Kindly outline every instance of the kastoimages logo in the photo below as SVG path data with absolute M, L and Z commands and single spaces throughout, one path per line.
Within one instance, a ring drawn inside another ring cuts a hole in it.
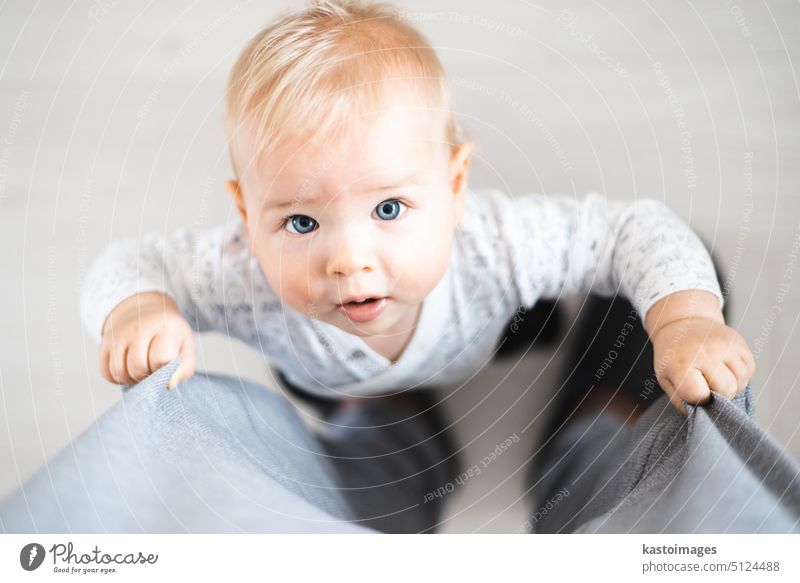
M 44 547 L 37 543 L 30 543 L 23 547 L 20 553 L 20 563 L 23 569 L 27 571 L 32 571 L 40 567 L 44 560 L 46 555 Z

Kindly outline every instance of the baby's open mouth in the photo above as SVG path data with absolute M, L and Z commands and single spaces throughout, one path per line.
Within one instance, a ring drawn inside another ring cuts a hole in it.
M 350 300 L 338 306 L 338 310 L 349 319 L 354 322 L 367 322 L 376 319 L 385 310 L 388 300 L 386 297 L 369 297 L 358 300 Z
M 362 296 L 349 296 L 350 299 L 338 305 L 352 306 L 363 305 L 372 303 L 377 302 L 385 298 L 381 296 L 372 296 L 368 297 Z
M 371 303 L 379 300 L 381 298 L 368 298 L 362 301 L 352 301 L 346 303 L 349 305 L 358 305 L 362 304 Z

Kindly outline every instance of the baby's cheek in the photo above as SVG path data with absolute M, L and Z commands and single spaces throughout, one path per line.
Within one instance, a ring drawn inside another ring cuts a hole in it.
M 283 273 L 283 294 L 285 298 L 285 302 L 297 310 L 307 314 L 313 301 L 310 295 L 310 291 L 314 289 L 314 281 L 312 281 L 310 272 L 303 262 L 298 261 L 293 266 L 287 266 Z
M 438 233 L 412 236 L 395 246 L 394 259 L 395 277 L 404 282 L 418 294 L 427 295 L 437 284 L 446 270 L 449 263 L 452 246 L 452 239 L 440 231 Z
M 308 267 L 302 261 L 289 258 L 284 256 L 268 261 L 259 261 L 263 272 L 267 281 L 283 303 L 303 313 L 307 313 L 311 301 L 308 294 L 309 290 L 313 288 Z

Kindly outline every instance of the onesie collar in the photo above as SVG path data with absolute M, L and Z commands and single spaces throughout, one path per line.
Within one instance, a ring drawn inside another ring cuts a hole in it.
M 395 377 L 411 378 L 415 369 L 436 349 L 450 318 L 448 299 L 452 289 L 453 266 L 451 262 L 442 278 L 423 301 L 416 328 L 413 335 L 398 361 L 394 363 L 368 346 L 362 338 L 343 331 L 334 325 L 322 322 L 316 324 L 324 327 L 339 354 L 344 359 L 344 363 L 359 380 L 346 386 L 348 393 L 357 394 L 369 391 L 372 387 L 389 386 Z

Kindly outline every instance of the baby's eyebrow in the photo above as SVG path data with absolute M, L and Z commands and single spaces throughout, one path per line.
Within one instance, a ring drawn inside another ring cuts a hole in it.
M 367 192 L 376 192 L 399 189 L 406 186 L 418 186 L 422 181 L 416 173 L 414 173 L 403 177 L 388 184 L 378 184 L 366 189 Z
M 387 184 L 378 184 L 366 188 L 360 194 L 368 194 L 393 190 L 397 190 L 404 187 L 421 185 L 422 181 L 416 174 L 412 174 Z M 278 210 L 295 205 L 312 203 L 316 201 L 317 197 L 310 197 L 304 198 L 296 197 L 288 200 L 270 201 L 268 198 L 263 207 L 265 209 L 273 209 Z
M 266 202 L 263 206 L 264 209 L 274 209 L 279 210 L 290 206 L 294 204 L 298 204 L 303 203 L 308 201 L 301 199 L 295 199 L 283 201 L 279 203 L 272 203 L 268 198 Z

